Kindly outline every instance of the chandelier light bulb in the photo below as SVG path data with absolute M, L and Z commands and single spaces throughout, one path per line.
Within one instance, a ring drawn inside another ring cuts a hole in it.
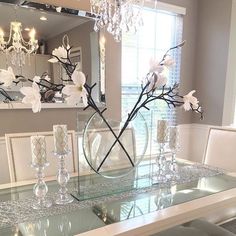
M 3 37 L 4 37 L 4 30 L 3 32 L 2 28 L 0 28 L 0 38 Z
M 31 40 L 35 40 L 36 32 L 36 31 L 33 27 L 29 33 L 29 36 Z
M 100 41 L 102 45 L 105 45 L 106 41 L 106 38 L 103 36 L 102 36 Z
M 22 31 L 22 23 L 20 22 L 15 21 L 10 23 L 10 29 L 9 38 L 7 42 L 4 38 L 4 32 L 0 27 L 0 52 L 2 52 L 6 54 L 8 61 L 10 58 L 10 63 L 14 65 L 21 66 L 25 65 L 25 59 L 26 55 L 29 55 L 36 52 L 38 48 L 38 40 L 36 40 L 36 31 L 34 28 L 30 30 L 29 35 L 30 39 L 31 40 L 27 41 L 23 38 Z

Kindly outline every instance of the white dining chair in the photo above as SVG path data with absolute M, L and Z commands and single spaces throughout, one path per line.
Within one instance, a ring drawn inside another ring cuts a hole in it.
M 10 182 L 10 174 L 8 166 L 7 147 L 6 149 L 6 146 L 5 137 L 0 137 L 0 163 L 2 163 L 0 169 L 0 184 L 5 184 Z
M 203 162 L 205 164 L 223 169 L 232 172 L 236 172 L 236 129 L 230 128 L 210 128 L 206 147 Z
M 219 168 L 229 172 L 236 172 L 236 129 L 227 127 L 211 127 L 209 130 L 206 148 L 205 147 L 205 152 L 203 158 L 203 164 Z M 220 185 L 225 186 L 228 184 L 227 179 L 221 178 L 221 180 L 214 178 L 204 178 L 198 181 L 198 189 L 204 190 L 203 189 L 212 191 L 214 193 L 220 190 L 216 187 Z M 206 216 L 207 220 L 215 223 L 219 223 L 229 219 L 235 216 L 236 212 L 236 207 L 225 207 L 224 209 L 218 212 L 214 212 L 214 214 L 210 214 Z M 209 186 L 211 186 L 209 190 Z
M 45 176 L 48 177 L 57 175 L 58 165 L 58 160 L 52 153 L 54 149 L 53 138 L 53 132 L 38 132 L 36 133 L 25 133 L 7 134 L 5 135 L 7 150 L 8 162 L 9 166 L 10 178 L 11 182 L 23 181 L 35 179 L 35 170 L 30 166 L 31 160 L 31 148 L 30 137 L 36 135 L 42 135 L 46 137 L 46 149 L 49 163 L 50 163 L 49 167 L 45 168 Z M 68 138 L 69 148 L 71 152 L 66 158 L 66 167 L 70 173 L 74 173 L 78 171 L 77 151 L 77 147 L 75 135 L 75 131 L 68 131 Z

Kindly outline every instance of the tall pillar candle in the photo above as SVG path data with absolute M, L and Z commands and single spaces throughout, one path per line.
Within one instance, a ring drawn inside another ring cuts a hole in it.
M 46 150 L 46 145 L 45 136 L 31 136 L 31 144 L 32 160 L 32 164 L 35 165 L 42 166 L 46 164 L 47 163 Z
M 54 151 L 58 154 L 64 154 L 68 152 L 68 141 L 67 126 L 65 125 L 55 125 L 53 126 L 54 144 L 55 149 Z
M 178 137 L 178 128 L 175 126 L 171 126 L 173 127 L 169 127 L 169 146 L 171 150 L 175 150 L 177 148 L 177 144 L 178 140 L 177 141 Z
M 165 120 L 158 120 L 157 123 L 157 142 L 160 143 L 165 143 L 167 140 L 167 136 L 168 122 Z

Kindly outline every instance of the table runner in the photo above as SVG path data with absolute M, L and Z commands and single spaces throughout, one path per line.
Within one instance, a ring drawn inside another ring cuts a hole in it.
M 153 185 L 149 187 L 134 189 L 130 191 L 120 193 L 120 194 L 111 195 L 89 200 L 79 201 L 75 201 L 70 204 L 62 206 L 56 205 L 54 204 L 50 209 L 35 210 L 30 207 L 34 201 L 34 197 L 26 199 L 0 202 L 0 228 L 8 227 L 16 225 L 20 223 L 28 222 L 32 222 L 44 217 L 63 214 L 76 211 L 80 209 L 91 207 L 105 202 L 109 202 L 123 199 L 134 196 L 139 194 L 150 193 L 155 193 L 159 188 L 169 187 L 173 185 L 183 184 L 194 181 L 198 180 L 204 177 L 210 177 L 222 174 L 224 174 L 224 171 L 220 169 L 200 164 L 185 164 L 179 167 L 178 178 L 173 178 L 168 181 L 161 182 L 158 184 Z M 105 184 L 101 183 L 88 188 L 87 191 L 93 191 Z M 50 198 L 54 198 L 56 194 L 49 194 L 48 197 Z M 141 179 L 147 177 L 147 175 L 142 175 L 144 176 L 140 176 Z M 71 192 L 75 189 L 70 189 Z

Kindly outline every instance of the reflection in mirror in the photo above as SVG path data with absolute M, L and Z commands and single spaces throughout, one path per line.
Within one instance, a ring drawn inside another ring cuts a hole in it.
M 89 85 L 96 83 L 96 88 L 93 93 L 94 100 L 97 102 L 105 102 L 105 40 L 100 38 L 99 33 L 93 31 L 94 23 L 94 19 L 90 17 L 86 17 L 78 16 L 80 11 L 62 8 L 54 8 L 47 5 L 26 2 L 19 6 L 3 3 L 1 3 L 0 16 L 0 102 L 21 101 L 23 96 L 20 92 L 20 87 L 32 86 L 33 81 L 37 82 L 40 88 L 42 97 L 42 102 L 47 102 L 60 103 L 65 101 L 64 97 L 61 92 L 64 85 L 70 83 L 70 79 L 60 63 L 50 63 L 54 50 L 64 45 L 64 47 L 71 46 L 69 51 L 72 64 L 86 75 L 87 83 Z M 65 53 L 62 58 L 66 57 Z M 89 16 L 88 13 L 84 14 Z

